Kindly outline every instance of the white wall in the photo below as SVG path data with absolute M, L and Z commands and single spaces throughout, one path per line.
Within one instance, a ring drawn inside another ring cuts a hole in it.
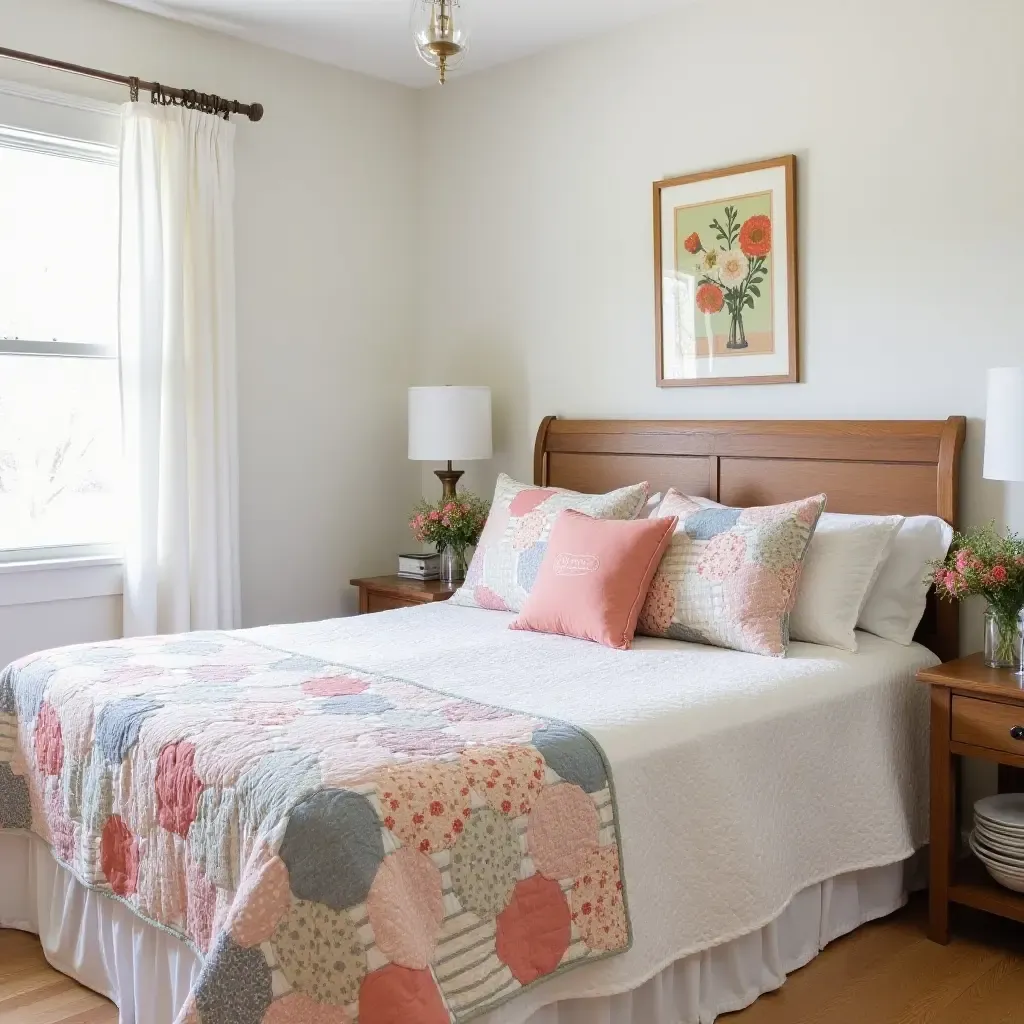
M 258 125 L 239 119 L 236 140 L 242 614 L 246 624 L 328 617 L 356 607 L 349 576 L 391 570 L 395 551 L 406 538 L 404 519 L 419 484 L 405 457 L 405 390 L 408 380 L 408 250 L 413 212 L 414 96 L 407 90 L 95 0 L 0 0 L 4 46 L 263 104 L 267 114 Z M 117 602 L 107 599 L 0 608 L 0 662 L 42 646 L 118 635 Z M 127 90 L 3 60 L 0 76 L 123 103 Z
M 36 651 L 72 644 L 115 638 L 121 635 L 122 614 L 120 597 L 106 596 L 102 597 L 5 606 L 0 607 L 0 670 L 15 659 Z
M 1024 493 L 979 479 L 984 368 L 1024 360 L 1020 185 L 1024 160 L 1024 78 L 1016 49 L 1024 30 L 1024 6 L 1004 0 L 827 0 L 698 0 L 665 17 L 418 93 L 93 0 L 0 0 L 4 45 L 265 104 L 263 123 L 240 122 L 237 136 L 242 585 L 245 623 L 320 617 L 355 607 L 345 585 L 350 574 L 386 571 L 407 539 L 404 516 L 421 481 L 432 495 L 438 484 L 404 460 L 405 388 L 408 383 L 489 383 L 495 390 L 497 459 L 471 469 L 467 483 L 487 492 L 499 467 L 527 478 L 535 429 L 542 414 L 671 417 L 937 417 L 963 412 L 972 418 L 963 485 L 966 522 L 994 517 L 1024 529 Z M 650 183 L 659 177 L 790 152 L 798 155 L 804 384 L 662 391 L 654 386 Z M 0 610 L 0 661 L 34 647 L 116 633 L 116 600 L 106 599 Z M 122 89 L 3 62 L 1 75 L 120 102 Z
M 1018 47 L 1024 35 L 1024 5 L 1003 0 L 730 0 L 698 0 L 669 15 L 420 94 L 422 238 L 428 240 L 420 291 L 420 383 L 489 383 L 495 390 L 498 453 L 492 465 L 473 468 L 466 482 L 488 493 L 498 468 L 528 479 L 535 430 L 542 415 L 677 418 L 942 418 L 953 413 L 971 416 L 963 485 L 963 514 L 969 524 L 996 517 L 1024 530 L 1024 491 L 979 479 L 985 368 L 1024 362 L 1024 203 L 1024 80 Z M 651 183 L 658 178 L 783 154 L 797 154 L 803 384 L 661 390 L 655 387 Z M 423 481 L 427 494 L 437 490 L 428 470 Z

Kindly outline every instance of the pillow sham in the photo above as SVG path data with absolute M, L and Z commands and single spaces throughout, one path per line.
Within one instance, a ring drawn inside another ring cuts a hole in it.
M 572 509 L 600 519 L 631 520 L 638 515 L 648 498 L 649 488 L 646 482 L 626 487 L 601 495 L 591 495 L 555 488 L 537 488 L 501 474 L 498 479 L 490 512 L 463 585 L 449 600 L 456 605 L 519 612 L 536 579 L 546 550 L 549 533 L 559 512 Z
M 676 526 L 675 518 L 657 518 L 629 521 L 597 520 L 575 510 L 560 511 L 552 527 L 535 585 L 524 603 L 520 616 L 509 627 L 513 629 L 558 634 L 593 641 L 609 647 L 626 650 L 631 648 L 637 621 L 651 582 Z
M 852 652 L 857 650 L 855 629 L 869 591 L 904 519 L 899 516 L 878 517 L 825 513 L 820 518 L 808 548 L 790 621 L 791 639 L 830 646 Z
M 929 563 L 945 557 L 953 540 L 953 529 L 941 518 L 930 516 L 916 516 L 905 519 L 895 536 L 887 556 L 868 594 L 858 619 L 858 628 L 906 646 L 910 644 L 924 614 L 931 578 L 928 569 Z
M 871 594 L 887 563 L 905 520 L 902 516 L 867 515 L 848 515 L 842 512 L 823 512 L 811 540 L 790 622 L 790 638 L 853 651 L 857 649 L 856 629 L 867 629 L 863 620 Z M 878 605 L 880 627 L 894 629 L 893 617 L 898 611 L 894 601 L 906 601 L 906 595 L 890 598 L 883 595 Z M 703 508 L 724 508 L 708 498 L 695 497 L 691 499 Z M 911 637 L 925 611 L 925 598 L 921 597 L 921 610 L 910 632 Z M 923 563 L 920 577 L 923 581 L 927 566 Z
M 789 618 L 807 548 L 826 501 L 824 494 L 781 505 L 749 508 L 708 508 L 670 488 L 658 511 L 658 517 L 676 516 L 679 520 L 670 544 L 655 575 L 638 622 L 637 633 L 714 645 L 762 655 L 784 657 L 789 639 Z

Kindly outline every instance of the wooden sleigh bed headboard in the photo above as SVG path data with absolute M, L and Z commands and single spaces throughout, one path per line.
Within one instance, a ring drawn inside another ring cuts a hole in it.
M 653 492 L 673 486 L 684 493 L 708 497 L 731 506 L 774 504 L 825 492 L 828 511 L 856 514 L 936 515 L 957 526 L 960 457 L 966 430 L 965 417 L 951 417 L 944 421 L 719 421 L 562 420 L 550 415 L 540 425 L 535 446 L 534 483 L 588 492 L 602 492 L 642 480 L 649 481 Z M 932 595 L 915 639 L 945 660 L 957 657 L 959 649 L 959 619 L 957 603 L 939 602 Z

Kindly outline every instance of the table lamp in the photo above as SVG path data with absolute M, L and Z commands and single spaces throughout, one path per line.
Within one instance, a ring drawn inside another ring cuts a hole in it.
M 1024 367 L 989 369 L 988 374 L 988 392 L 983 476 L 987 479 L 1007 481 L 1024 481 Z
M 444 499 L 455 498 L 457 483 L 464 471 L 453 469 L 452 462 L 489 459 L 493 456 L 491 401 L 490 387 L 481 386 L 445 386 L 441 387 L 411 387 L 408 392 L 408 458 L 415 461 L 447 462 L 447 469 L 434 471 L 442 483 Z

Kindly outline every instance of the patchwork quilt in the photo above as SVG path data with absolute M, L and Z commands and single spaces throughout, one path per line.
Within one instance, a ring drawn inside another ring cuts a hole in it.
M 59 649 L 20 660 L 0 674 L 0 828 L 31 830 L 81 882 L 187 942 L 205 960 L 199 981 L 178 1018 L 179 1024 L 447 1024 L 469 1020 L 553 974 L 630 948 L 631 934 L 621 870 L 618 816 L 607 758 L 590 737 L 571 726 L 453 697 L 400 679 L 276 650 L 237 633 L 198 633 Z

